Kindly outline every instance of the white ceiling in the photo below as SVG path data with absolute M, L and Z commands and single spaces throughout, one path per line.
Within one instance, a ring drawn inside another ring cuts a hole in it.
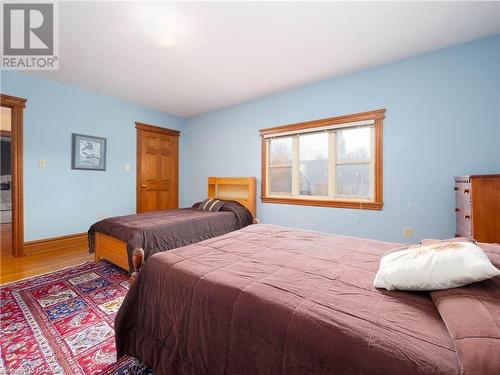
M 60 2 L 60 70 L 51 72 L 33 72 L 38 75 L 182 116 L 190 116 L 320 80 L 341 75 L 500 32 L 500 3 L 496 2 L 281 2 L 190 2 L 178 3 L 156 2 Z M 150 21 L 162 22 L 180 35 L 180 43 L 169 49 L 154 49 L 139 40 L 137 30 L 142 23 Z

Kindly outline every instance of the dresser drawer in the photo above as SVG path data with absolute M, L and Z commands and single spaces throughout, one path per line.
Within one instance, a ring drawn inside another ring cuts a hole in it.
M 470 220 L 461 220 L 460 223 L 457 217 L 457 230 L 456 237 L 463 237 L 473 239 L 472 231 L 471 222 Z
M 456 216 L 456 235 L 460 237 L 464 237 L 473 238 L 472 227 L 472 217 L 471 202 L 469 199 L 470 194 L 461 192 L 463 193 L 459 195 L 457 189 L 456 200 L 456 206 L 455 210 Z
M 471 213 L 465 213 L 460 211 L 456 213 L 456 227 L 457 231 L 456 236 L 458 237 L 462 237 L 473 238 L 472 229 L 472 218 L 470 214 Z
M 456 182 L 454 188 L 457 200 L 458 199 L 462 199 L 470 201 L 471 199 L 471 185 L 469 181 L 469 183 L 461 182 Z
M 472 211 L 471 210 L 471 201 L 462 196 L 456 196 L 456 206 L 455 211 L 457 215 L 461 215 L 463 216 L 468 215 L 470 216 Z

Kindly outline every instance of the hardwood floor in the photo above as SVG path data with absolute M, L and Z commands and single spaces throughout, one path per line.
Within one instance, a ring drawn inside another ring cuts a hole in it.
M 8 240 L 6 238 L 4 244 L 4 234 L 7 234 L 7 229 L 2 224 L 1 243 L 0 270 L 0 284 L 6 283 L 30 277 L 47 273 L 74 266 L 89 261 L 94 261 L 94 254 L 90 254 L 86 246 L 73 247 L 65 249 L 36 254 L 22 257 L 12 257 L 11 250 Z
M 12 225 L 11 223 L 2 223 L 4 224 L 0 224 L 0 250 L 1 256 L 6 255 L 10 255 L 12 250 L 12 239 L 11 235 Z

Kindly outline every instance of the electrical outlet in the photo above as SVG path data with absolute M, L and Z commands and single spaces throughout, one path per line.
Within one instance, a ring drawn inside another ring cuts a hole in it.
M 42 169 L 46 167 L 46 160 L 38 160 L 38 166 L 41 170 Z
M 131 167 L 130 168 L 130 164 L 125 164 L 125 171 L 130 171 Z
M 410 227 L 406 227 L 403 229 L 403 233 L 404 237 L 409 238 L 413 237 L 412 236 L 412 228 Z

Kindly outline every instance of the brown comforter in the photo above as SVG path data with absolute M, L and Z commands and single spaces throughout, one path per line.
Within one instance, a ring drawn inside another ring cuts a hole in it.
M 244 229 L 169 252 L 154 255 L 145 267 L 125 298 L 115 321 L 118 356 L 127 354 L 141 359 L 158 374 L 458 374 L 466 368 L 466 373 L 491 374 L 498 368 L 484 364 L 474 373 L 472 361 L 479 358 L 496 366 L 491 349 L 498 345 L 487 337 L 499 327 L 498 280 L 484 287 L 478 283 L 471 295 L 478 293 L 491 302 L 487 305 L 469 300 L 470 304 L 492 318 L 482 323 L 470 318 L 469 310 L 444 311 L 445 302 L 454 307 L 450 297 L 442 296 L 440 312 L 428 293 L 392 292 L 374 289 L 372 284 L 382 253 L 403 247 L 396 244 L 296 230 L 267 225 L 253 225 Z M 476 358 L 477 346 L 470 344 L 472 335 L 481 344 L 489 345 Z M 463 358 L 461 351 L 472 352 Z
M 191 244 L 237 230 L 251 224 L 253 219 L 251 213 L 242 205 L 233 201 L 226 201 L 224 205 L 219 212 L 209 212 L 196 210 L 197 204 L 190 208 L 159 211 L 109 218 L 96 223 L 91 226 L 88 232 L 89 251 L 93 252 L 95 248 L 95 232 L 99 232 L 116 238 L 126 243 L 129 257 L 129 265 L 131 270 L 131 253 L 136 248 L 143 248 L 146 260 L 155 253 Z
M 480 283 L 475 283 L 464 287 L 432 292 L 431 296 L 453 339 L 463 374 L 500 374 L 500 276 Z M 496 267 L 500 269 L 500 245 L 490 244 L 479 244 Z

